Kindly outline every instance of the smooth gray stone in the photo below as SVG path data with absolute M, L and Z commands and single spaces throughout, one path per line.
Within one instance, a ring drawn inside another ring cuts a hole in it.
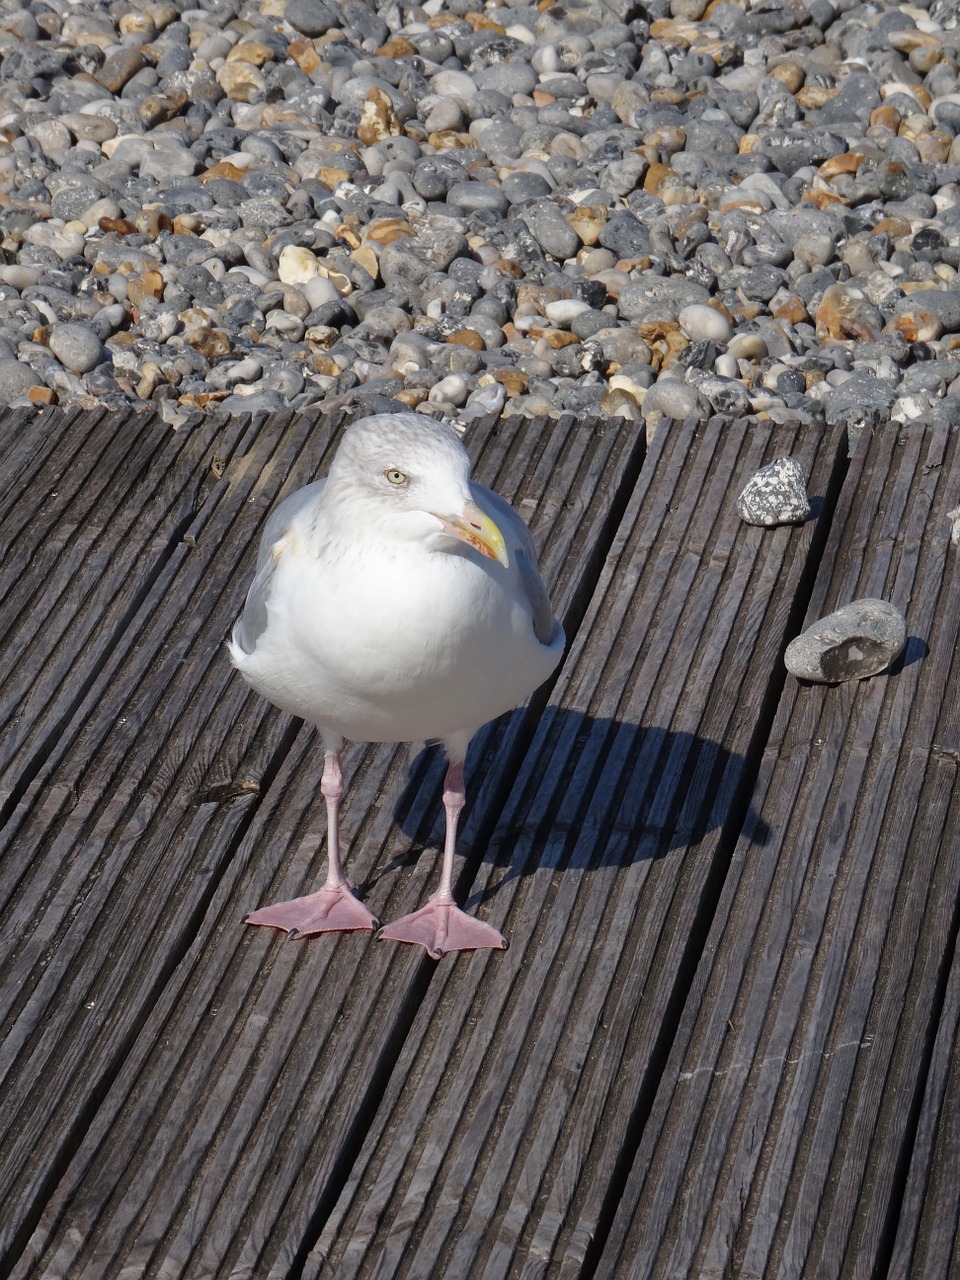
M 49 348 L 65 367 L 73 373 L 86 373 L 96 367 L 104 357 L 103 345 L 99 336 L 91 327 L 78 323 L 65 323 L 54 326 L 49 338 Z
M 787 646 L 784 656 L 785 666 L 795 677 L 821 683 L 836 683 L 865 678 L 882 672 L 900 656 L 906 645 L 906 626 L 904 617 L 896 607 L 884 600 L 867 598 L 854 601 L 816 622 Z

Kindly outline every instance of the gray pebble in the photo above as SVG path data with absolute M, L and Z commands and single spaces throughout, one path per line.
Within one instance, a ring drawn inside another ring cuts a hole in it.
M 611 394 L 610 412 L 635 420 L 646 391 L 645 416 L 754 412 L 844 423 L 851 432 L 917 416 L 951 422 L 960 393 L 951 341 L 960 328 L 954 272 L 960 268 L 960 98 L 950 0 L 922 0 L 944 56 L 896 49 L 890 35 L 913 30 L 920 19 L 890 4 L 866 22 L 861 0 L 742 7 L 691 0 L 657 0 L 642 13 L 628 0 L 568 9 L 514 5 L 497 13 L 505 32 L 474 23 L 475 0 L 436 0 L 426 8 L 384 0 L 273 0 L 269 15 L 240 0 L 195 6 L 66 6 L 7 5 L 0 88 L 9 138 L 0 161 L 0 225 L 8 258 L 0 270 L 0 349 L 68 401 L 97 387 L 104 398 L 148 396 L 168 415 L 183 416 L 175 400 L 215 387 L 246 408 L 305 405 L 349 390 L 368 403 L 453 378 L 431 401 L 432 411 L 472 404 L 481 373 L 526 372 L 528 391 L 503 409 L 585 412 Z M 31 338 L 37 329 L 70 324 L 107 343 L 96 372 L 79 376 Z M 660 380 L 640 327 L 678 324 L 689 341 Z M 396 361 L 392 342 L 412 331 L 431 345 L 429 359 Z M 664 18 L 700 26 L 677 43 L 650 23 Z M 899 132 L 869 122 L 879 102 L 900 112 Z M 805 94 L 776 76 L 786 57 L 806 76 Z M 142 376 L 145 360 L 177 371 L 177 385 Z M 862 156 L 858 169 L 816 170 L 843 152 Z M 539 328 L 561 328 L 578 341 L 555 348 Z M 261 371 L 233 384 L 225 379 L 262 355 Z M 911 87 L 922 81 L 933 102 L 924 116 Z M 805 196 L 835 194 L 843 203 L 820 209 Z M 309 265 L 291 273 L 288 255 L 291 248 Z
M 815 623 L 788 645 L 784 657 L 786 668 L 798 678 L 823 683 L 835 683 L 869 677 L 885 670 L 900 656 L 906 645 L 906 624 L 902 613 L 889 602 L 868 598 L 853 601 Z
M 49 338 L 49 348 L 66 369 L 79 374 L 88 372 L 97 366 L 104 358 L 103 344 L 97 333 L 90 327 L 75 323 L 65 323 L 54 326 Z
M 953 289 L 922 289 L 910 293 L 896 304 L 895 314 L 899 315 L 919 310 L 929 311 L 937 317 L 947 333 L 960 333 L 960 291 Z
M 306 36 L 315 37 L 325 34 L 328 30 L 340 26 L 343 20 L 335 7 L 318 0 L 288 0 L 283 12 L 284 20 L 297 31 Z
M 432 272 L 445 270 L 454 258 L 469 253 L 469 248 L 466 240 L 460 233 L 426 227 L 419 235 L 395 240 L 383 249 L 380 259 L 380 272 L 385 284 L 389 287 L 409 288 L 419 286 Z
M 548 180 L 539 173 L 519 171 L 507 175 L 502 179 L 501 188 L 503 194 L 510 204 L 522 204 L 527 201 L 544 199 L 550 195 L 553 189 Z
M 549 201 L 541 201 L 525 209 L 522 216 L 529 230 L 545 253 L 559 260 L 565 260 L 574 256 L 580 245 L 579 236 L 557 206 Z
M 44 384 L 29 366 L 11 358 L 0 358 L 0 401 L 8 405 L 14 400 L 26 396 L 31 387 Z
M 500 215 L 504 214 L 509 206 L 509 201 L 500 189 L 488 183 L 472 181 L 454 183 L 448 189 L 446 195 L 447 202 L 458 207 L 467 212 L 481 210 Z
M 651 251 L 650 236 L 647 227 L 633 213 L 625 212 L 613 216 L 605 224 L 599 233 L 599 243 L 623 260 L 648 256 Z
M 653 415 L 680 420 L 693 417 L 700 418 L 705 417 L 703 403 L 696 389 L 674 378 L 662 378 L 647 390 L 642 403 L 643 416 L 648 419 Z
M 698 392 L 707 400 L 716 412 L 740 416 L 750 411 L 750 396 L 743 384 L 735 379 L 713 375 L 697 379 L 696 385 Z

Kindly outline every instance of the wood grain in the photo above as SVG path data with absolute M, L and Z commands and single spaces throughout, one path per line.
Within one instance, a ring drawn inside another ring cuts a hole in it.
M 898 1210 L 901 1166 L 913 1140 L 913 1119 L 939 1009 L 938 974 L 954 940 L 958 858 L 945 830 L 953 806 L 956 765 L 935 744 L 955 739 L 955 650 L 960 605 L 946 519 L 960 489 L 960 458 L 949 432 L 917 426 L 878 435 L 850 466 L 808 612 L 810 620 L 856 596 L 884 596 L 906 611 L 911 638 L 904 660 L 889 675 L 834 687 L 787 684 L 750 800 L 772 838 L 760 846 L 749 829 L 740 838 L 658 1093 L 597 1270 L 598 1276 L 833 1274 L 868 1276 L 884 1269 Z
M 417 951 L 348 935 L 297 945 L 238 925 L 246 910 L 274 896 L 302 891 L 316 876 L 323 828 L 316 736 L 247 694 L 227 663 L 221 643 L 242 601 L 244 574 L 267 504 L 320 469 L 333 433 L 329 427 L 295 420 L 261 426 L 224 464 L 197 512 L 198 535 L 175 554 L 142 603 L 141 637 L 99 695 L 94 714 L 51 777 L 50 790 L 75 792 L 65 819 L 44 795 L 17 826 L 17 839 L 40 841 L 40 851 L 11 908 L 19 945 L 10 965 L 9 1091 L 17 1127 L 2 1166 L 23 1217 L 7 1226 L 20 1273 L 105 1277 L 132 1274 L 284 1274 L 312 1227 L 325 1184 L 341 1177 L 433 968 Z M 568 420 L 557 424 L 530 422 L 477 430 L 478 473 L 528 513 L 558 607 L 574 626 L 642 455 L 641 439 Z M 409 753 L 393 748 L 356 748 L 348 757 L 344 822 L 350 869 L 373 909 L 385 919 L 413 908 L 438 872 L 439 763 L 435 752 L 417 760 L 404 789 Z M 468 880 L 484 851 L 469 833 L 491 825 L 530 732 L 523 710 L 479 735 L 469 768 L 479 775 L 459 868 Z

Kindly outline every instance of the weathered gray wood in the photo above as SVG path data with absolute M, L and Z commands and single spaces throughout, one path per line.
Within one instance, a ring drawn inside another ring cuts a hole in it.
M 72 429 L 77 438 L 76 443 L 81 450 L 86 433 L 103 413 L 84 412 L 74 409 L 67 410 L 53 409 L 40 413 L 27 409 L 4 411 L 0 417 L 0 439 L 3 451 L 0 472 L 0 510 L 5 509 L 9 499 L 29 487 L 52 451 L 60 454 L 62 464 L 67 461 L 62 452 L 64 429 Z
M 955 942 L 960 853 L 949 827 L 957 808 L 956 638 L 960 624 L 960 587 L 946 514 L 960 499 L 960 454 L 955 433 L 913 425 L 880 433 L 853 458 L 810 605 L 810 620 L 857 596 L 884 596 L 906 611 L 911 639 L 902 668 L 862 683 L 802 687 L 789 678 L 751 798 L 755 814 L 740 839 L 674 1043 L 597 1269 L 598 1278 L 733 1274 L 870 1276 L 883 1272 L 899 1208 L 901 1168 L 907 1159 L 939 1008 L 944 963 Z
M 960 1180 L 956 1174 L 960 1166 L 960 946 L 955 950 L 930 1067 L 909 1172 L 899 1209 L 896 1238 L 888 1274 L 920 1280 L 949 1280 L 960 1271 Z
M 80 417 L 61 415 L 56 423 L 45 422 L 37 443 L 37 466 L 21 473 L 18 493 L 8 495 L 0 516 L 0 681 L 2 685 L 0 752 L 0 804 L 6 814 L 38 770 L 48 769 L 69 740 L 67 727 L 85 693 L 96 680 L 105 662 L 132 639 L 133 620 L 144 596 L 176 548 L 195 514 L 215 456 L 211 443 L 215 437 L 226 451 L 230 433 L 208 425 L 178 435 L 151 416 L 111 413 Z
M 642 448 L 634 435 L 545 423 L 474 430 L 482 477 L 511 496 L 531 522 L 554 593 L 569 618 L 587 614 L 537 728 L 522 711 L 481 734 L 467 764 L 472 799 L 460 854 L 461 895 L 512 937 L 510 953 L 426 961 L 416 951 L 357 936 L 290 944 L 237 923 L 249 907 L 308 886 L 323 854 L 316 737 L 245 693 L 222 654 L 266 506 L 320 470 L 334 430 L 299 418 L 205 426 L 192 438 L 109 415 L 43 415 L 32 448 L 22 420 L 0 477 L 0 627 L 15 646 L 0 653 L 24 749 L 7 755 L 7 821 L 0 830 L 0 1242 L 17 1280 L 306 1275 L 599 1276 L 730 1274 L 952 1276 L 958 1260 L 960 850 L 956 841 L 960 598 L 945 512 L 960 504 L 958 444 L 946 432 L 912 426 L 879 437 L 850 464 L 808 610 L 811 619 L 854 595 L 883 594 L 907 607 L 912 639 L 904 669 L 854 687 L 800 689 L 778 662 L 819 550 L 815 526 L 764 534 L 730 518 L 738 486 L 759 462 L 788 451 L 814 466 L 813 494 L 826 494 L 840 442 L 809 429 L 675 429 L 650 454 L 601 572 Z M 419 904 L 436 881 L 440 777 L 438 754 L 355 748 L 346 758 L 349 861 L 364 897 L 386 919 Z
M 0 833 L 0 949 L 3 1041 L 0 1054 L 5 1139 L 0 1145 L 0 1195 L 13 1206 L 0 1225 L 4 1250 L 33 1217 L 169 973 L 190 940 L 234 839 L 250 819 L 245 811 L 290 728 L 233 682 L 221 645 L 243 596 L 237 566 L 251 533 L 245 517 L 258 494 L 277 490 L 285 472 L 306 450 L 317 461 L 332 432 L 288 419 L 252 427 L 233 424 L 185 442 L 160 426 L 169 477 L 160 485 L 171 500 L 138 524 L 163 547 L 163 563 L 124 628 L 113 628 L 100 671 L 66 717 Z M 130 535 L 131 513 L 143 510 L 142 494 L 134 488 L 118 510 L 89 509 L 90 525 L 98 537 L 104 523 L 115 530 L 112 558 L 106 550 L 96 574 L 115 573 L 120 595 L 132 581 L 143 541 Z M 59 647 L 76 655 L 70 677 L 84 684 L 82 640 L 90 621 L 82 610 L 77 632 L 67 628 Z M 182 505 L 207 488 L 208 498 L 184 530 Z M 115 600 L 98 586 L 105 646 Z M 50 606 L 42 577 L 35 585 L 35 614 Z M 34 673 L 37 687 L 46 690 L 51 675 L 45 665 Z M 116 444 L 135 447 L 117 423 Z M 89 542 L 88 526 L 79 522 L 79 540 Z M 166 547 L 162 533 L 175 532 L 174 546 Z M 130 429 L 150 432 L 140 419 Z
M 109 1278 L 157 1269 L 160 1275 L 282 1275 L 307 1239 L 327 1187 L 338 1188 L 434 966 L 421 952 L 354 935 L 295 943 L 238 924 L 245 911 L 272 897 L 303 891 L 317 874 L 323 826 L 315 733 L 267 710 L 232 677 L 220 644 L 243 590 L 232 578 L 243 549 L 255 545 L 260 521 L 244 513 L 228 467 L 222 490 L 209 497 L 191 601 L 192 635 L 154 675 L 164 694 L 136 714 L 121 757 L 97 775 L 112 797 L 87 837 L 83 907 L 54 948 L 59 968 L 21 1014 L 32 1022 L 21 1037 L 23 1064 L 46 1073 L 40 1091 L 20 1085 L 20 1124 L 34 1135 L 35 1159 L 21 1146 L 9 1159 L 20 1193 L 39 1222 L 13 1274 Z M 567 422 L 481 429 L 471 446 L 482 453 L 477 475 L 513 499 L 530 521 L 558 607 L 575 620 L 613 531 L 621 488 L 632 483 L 643 448 L 637 435 Z M 344 822 L 350 869 L 371 907 L 386 919 L 413 908 L 438 872 L 439 763 L 435 753 L 417 762 L 401 802 L 401 827 L 393 817 L 408 761 L 405 750 L 373 747 L 348 754 Z M 470 836 L 492 826 L 526 741 L 522 711 L 482 733 L 467 767 L 474 794 L 460 865 L 470 877 L 483 853 Z M 243 483 L 274 491 L 292 464 L 281 442 L 251 442 Z M 185 593 L 158 581 L 144 633 L 157 643 L 179 631 L 166 609 L 183 606 Z M 203 800 L 248 779 L 263 787 L 224 810 Z M 80 1111 L 84 1128 L 58 1143 L 52 1125 Z M 185 679 L 182 659 L 193 653 L 203 672 Z M 319 456 L 321 444 L 304 439 L 302 455 Z M 158 753 L 156 738 L 172 729 L 176 738 Z M 56 1113 L 47 1127 L 39 1117 L 52 1098 Z M 55 1189 L 48 1186 L 51 1161 L 61 1176 Z M 476 956 L 462 962 L 482 966 L 500 959 Z M 98 1003 L 79 1014 L 81 995 Z
M 564 1258 L 573 1276 L 604 1220 L 611 1184 L 632 1140 L 632 1117 L 655 1081 L 674 1002 L 686 990 L 741 815 L 740 793 L 751 778 L 792 609 L 817 543 L 817 524 L 766 532 L 743 525 L 735 514 L 735 497 L 752 470 L 779 453 L 791 452 L 812 474 L 812 492 L 823 499 L 839 461 L 840 441 L 815 431 L 714 424 L 700 431 L 678 429 L 662 437 L 646 464 L 585 617 L 474 884 L 473 899 L 487 902 L 490 919 L 513 940 L 508 954 L 487 965 L 461 964 L 438 969 L 401 1049 L 395 1070 L 338 1203 L 326 1221 L 303 1274 L 309 1277 L 424 1275 L 504 1277 L 552 1274 Z

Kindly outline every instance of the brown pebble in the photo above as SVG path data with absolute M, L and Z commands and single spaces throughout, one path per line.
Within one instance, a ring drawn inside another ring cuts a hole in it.
M 671 18 L 660 18 L 650 22 L 650 37 L 655 40 L 664 40 L 686 49 L 699 34 L 699 28 L 697 24 L 688 20 Z
M 319 53 L 313 40 L 307 37 L 301 37 L 292 41 L 287 47 L 287 52 L 292 59 L 308 76 L 323 67 L 324 61 Z
M 849 152 L 844 154 L 829 158 L 820 165 L 817 171 L 819 175 L 828 181 L 839 174 L 856 174 L 863 162 L 864 156 L 858 153 Z
M 377 56 L 401 59 L 417 56 L 416 46 L 408 39 L 402 36 L 394 36 L 376 51 Z
M 638 420 L 642 415 L 638 400 L 631 392 L 621 387 L 617 387 L 605 394 L 599 405 L 601 414 L 610 417 L 619 417 L 634 421 Z
M 366 146 L 371 146 L 390 137 L 400 135 L 402 129 L 387 91 L 374 87 L 369 90 L 361 110 L 361 117 L 357 130 L 357 137 Z
M 511 259 L 498 259 L 492 265 L 500 272 L 515 279 L 521 279 L 524 273 L 522 268 L 518 263 Z
M 216 72 L 217 82 L 231 101 L 246 103 L 255 102 L 264 92 L 266 84 L 263 74 L 257 67 L 245 62 L 225 62 Z
M 576 335 L 570 332 L 562 330 L 550 329 L 543 332 L 548 345 L 555 350 L 559 350 L 571 345 L 579 344 L 580 340 Z
M 215 179 L 224 178 L 239 182 L 245 177 L 246 170 L 241 169 L 228 161 L 221 161 L 199 174 L 201 182 Z
M 803 202 L 814 204 L 822 210 L 838 205 L 846 205 L 850 202 L 834 192 L 826 190 L 808 190 L 802 198 Z
M 770 69 L 769 76 L 783 83 L 790 93 L 795 94 L 803 85 L 806 73 L 801 65 L 792 61 L 783 61 Z
M 317 169 L 314 175 L 315 178 L 332 189 L 339 183 L 349 181 L 351 176 L 346 169 L 325 166 Z
M 771 306 L 771 314 L 777 318 L 784 320 L 792 324 L 809 323 L 810 319 L 806 306 L 800 297 L 794 294 L 789 294 L 780 300 L 776 307 Z
M 566 220 L 576 233 L 584 246 L 592 246 L 597 243 L 607 220 L 607 208 L 601 205 L 593 206 L 583 205 L 565 215 Z
M 940 62 L 944 60 L 944 52 L 942 48 L 931 47 L 927 48 L 918 48 L 909 54 L 908 63 L 912 70 L 921 75 L 925 75 L 930 71 Z
M 912 228 L 910 222 L 899 216 L 891 216 L 880 219 L 872 228 L 873 234 L 885 234 L 895 240 L 912 234 Z
M 498 369 L 493 371 L 493 378 L 504 387 L 508 395 L 513 396 L 522 394 L 526 391 L 528 383 L 527 375 L 517 369 Z
M 351 250 L 350 256 L 353 261 L 366 272 L 374 282 L 379 278 L 379 261 L 373 250 L 367 246 L 361 246 Z
M 139 49 L 121 49 L 109 55 L 92 78 L 114 95 L 119 94 L 128 81 L 148 64 L 147 58 Z
M 160 299 L 163 295 L 164 283 L 163 278 L 159 271 L 148 268 L 142 275 L 131 277 L 127 283 L 127 298 L 135 307 L 147 297 Z
M 140 100 L 137 105 L 137 112 L 140 119 L 149 130 L 176 117 L 189 103 L 188 95 L 183 91 L 164 94 L 151 94 Z
M 839 93 L 839 88 L 814 85 L 807 85 L 795 94 L 796 101 L 806 109 L 814 109 L 821 108 L 836 97 Z
M 429 145 L 440 151 L 447 149 L 473 149 L 477 142 L 470 134 L 458 132 L 454 130 L 442 130 L 429 133 L 426 139 Z
M 931 129 L 914 140 L 922 163 L 937 164 L 946 163 L 949 157 L 954 138 L 943 130 Z
M 819 339 L 831 338 L 837 340 L 875 341 L 880 335 L 881 330 L 876 321 L 875 310 L 860 290 L 847 284 L 836 284 L 826 288 L 816 312 L 815 322 L 817 335 Z
M 422 403 L 428 398 L 428 389 L 419 387 L 413 388 L 404 388 L 393 393 L 393 398 L 398 400 L 409 408 L 414 409 Z
M 649 194 L 656 194 L 664 181 L 673 171 L 668 166 L 659 162 L 650 164 L 643 181 L 643 189 Z
M 184 339 L 207 359 L 217 359 L 229 354 L 232 349 L 231 339 L 227 333 L 221 330 L 209 328 L 202 328 L 186 334 Z
M 317 373 L 323 376 L 338 377 L 342 370 L 335 360 L 322 351 L 317 351 L 313 353 L 312 359 L 314 368 Z
M 234 46 L 226 55 L 225 62 L 237 61 L 251 64 L 259 68 L 276 58 L 276 53 L 271 47 L 258 41 L 243 41 Z
M 163 209 L 146 207 L 142 209 L 137 215 L 135 222 L 137 230 L 152 240 L 156 240 L 161 233 L 170 232 L 173 228 L 173 223 L 169 216 Z
M 364 242 L 370 241 L 384 247 L 401 238 L 411 237 L 415 234 L 413 226 L 406 219 L 392 218 L 382 218 L 369 223 L 363 234 Z M 342 234 L 338 227 L 338 233 L 351 244 L 351 239 L 349 235 Z M 357 241 L 351 246 L 358 249 L 361 244 Z
M 730 307 L 731 318 L 737 326 L 742 322 L 754 319 L 761 314 L 763 309 L 760 303 L 747 301 Z
M 449 336 L 447 342 L 451 344 L 463 346 L 476 351 L 486 350 L 486 345 L 480 333 L 473 329 L 465 328 Z
M 896 131 L 902 120 L 901 114 L 895 106 L 883 104 L 872 111 L 870 118 L 870 123 L 872 127 L 881 126 Z
M 639 335 L 651 350 L 653 368 L 659 371 L 667 366 L 689 345 L 689 341 L 676 321 L 656 320 L 637 325 Z
M 124 218 L 119 218 L 101 217 L 98 221 L 98 228 L 105 233 L 113 233 L 124 236 L 136 234 L 137 230 L 136 225 Z
M 888 32 L 887 41 L 892 48 L 908 55 L 917 49 L 924 48 L 942 50 L 942 42 L 938 37 L 930 33 L 926 33 L 914 26 L 905 29 Z
M 936 314 L 921 308 L 916 308 L 893 317 L 885 327 L 885 332 L 897 332 L 909 343 L 933 341 L 939 339 L 943 333 L 943 324 Z

